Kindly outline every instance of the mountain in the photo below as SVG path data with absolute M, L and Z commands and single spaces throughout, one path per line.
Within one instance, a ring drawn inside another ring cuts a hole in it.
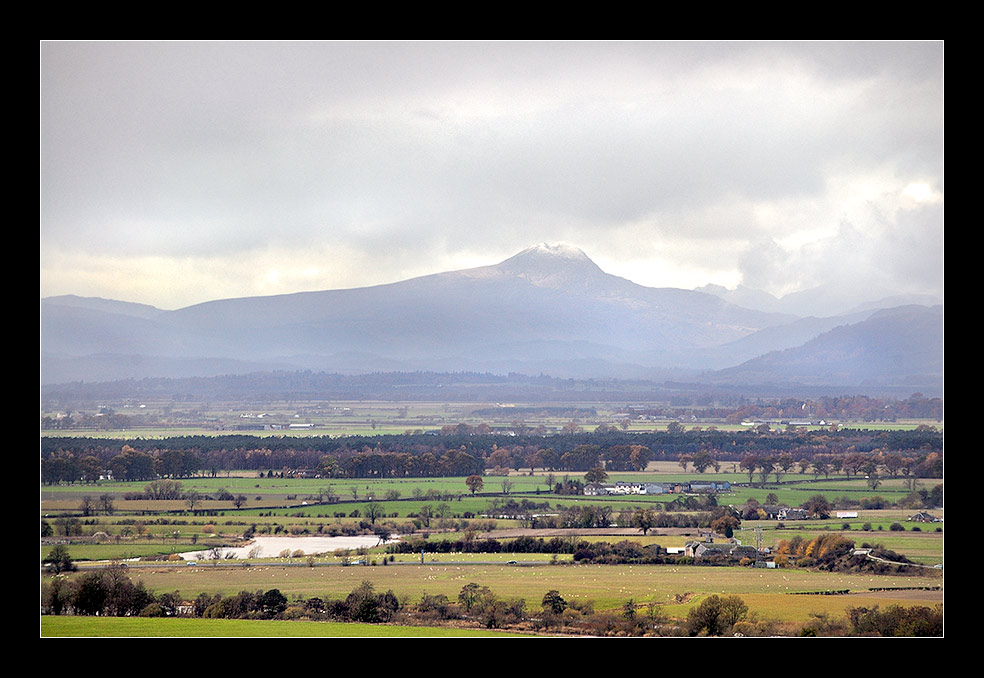
M 50 297 L 44 300 L 46 305 L 55 305 L 73 308 L 103 312 L 135 317 L 136 318 L 153 319 L 165 311 L 150 305 L 112 300 L 95 297 L 81 297 L 74 295 L 64 295 L 62 296 Z
M 834 319 L 802 319 L 793 315 L 748 309 L 699 291 L 646 287 L 604 272 L 584 252 L 571 246 L 540 244 L 493 265 L 429 275 L 395 283 L 360 288 L 217 300 L 170 311 L 112 300 L 53 297 L 41 301 L 42 384 L 172 376 L 206 376 L 276 370 L 310 370 L 353 374 L 380 371 L 466 371 L 625 379 L 684 378 L 705 371 L 732 367 L 769 351 L 795 347 L 838 325 L 868 318 L 870 312 Z
M 765 328 L 740 339 L 712 349 L 703 350 L 700 354 L 709 369 L 719 369 L 736 365 L 767 353 L 798 347 L 823 333 L 840 326 L 860 322 L 871 316 L 874 311 L 860 311 L 851 314 L 829 317 L 810 317 L 800 318 L 786 324 Z
M 941 395 L 944 371 L 943 358 L 943 307 L 910 305 L 878 311 L 863 321 L 834 328 L 795 348 L 771 352 L 734 367 L 716 372 L 709 381 L 720 384 L 791 384 L 837 386 L 859 389 L 879 389 L 897 388 L 902 393 L 923 392 Z
M 694 290 L 716 296 L 736 305 L 768 312 L 780 312 L 781 300 L 767 292 L 739 285 L 733 290 L 714 284 L 709 284 Z
M 695 290 L 716 296 L 735 305 L 767 312 L 792 314 L 798 316 L 825 317 L 837 317 L 867 311 L 871 312 L 881 309 L 910 305 L 930 306 L 942 304 L 942 299 L 929 295 L 910 294 L 904 295 L 894 294 L 884 289 L 872 287 L 859 288 L 854 284 L 831 283 L 789 294 L 778 298 L 766 292 L 741 285 L 732 290 L 719 285 L 706 285 Z

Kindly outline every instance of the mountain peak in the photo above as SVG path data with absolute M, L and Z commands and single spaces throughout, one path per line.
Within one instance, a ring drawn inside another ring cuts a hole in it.
M 525 249 L 513 258 L 524 256 L 544 256 L 553 257 L 570 260 L 589 261 L 591 260 L 581 249 L 565 243 L 546 243 L 544 242 Z
M 526 249 L 500 263 L 494 269 L 507 274 L 522 277 L 539 286 L 552 287 L 561 287 L 576 281 L 583 281 L 586 277 L 604 275 L 600 268 L 579 248 L 561 243 L 552 244 L 542 243 Z

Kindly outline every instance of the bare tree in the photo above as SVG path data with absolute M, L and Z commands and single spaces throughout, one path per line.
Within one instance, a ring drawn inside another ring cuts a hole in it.
M 377 502 L 371 502 L 366 506 L 365 513 L 366 517 L 370 519 L 371 524 L 375 525 L 377 519 L 383 516 L 383 506 Z
M 100 508 L 108 515 L 112 515 L 114 511 L 114 502 L 113 497 L 110 493 L 105 493 L 100 496 L 99 501 Z

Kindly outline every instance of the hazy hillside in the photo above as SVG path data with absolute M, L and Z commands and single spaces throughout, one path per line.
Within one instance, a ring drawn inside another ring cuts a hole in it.
M 567 246 L 536 245 L 496 265 L 431 275 L 374 287 L 219 300 L 170 311 L 110 300 L 61 297 L 41 300 L 42 383 L 178 376 L 208 376 L 272 370 L 309 370 L 348 373 L 418 370 L 540 374 L 569 378 L 659 379 L 671 374 L 688 378 L 704 371 L 736 367 L 715 375 L 715 380 L 770 381 L 845 379 L 845 383 L 897 381 L 942 373 L 942 317 L 928 321 L 923 334 L 911 336 L 904 350 L 883 338 L 880 344 L 869 337 L 869 312 L 833 318 L 804 317 L 746 309 L 712 294 L 686 290 L 649 288 L 604 272 L 580 250 Z M 810 341 L 842 324 L 856 330 L 838 328 L 839 348 L 810 354 Z M 741 363 L 770 352 L 801 346 L 807 352 L 787 364 L 771 354 L 737 368 Z M 849 357 L 867 356 L 853 363 Z
M 735 305 L 767 312 L 783 313 L 806 317 L 831 318 L 906 305 L 917 305 L 930 306 L 943 304 L 943 300 L 929 295 L 907 294 L 897 294 L 888 290 L 869 287 L 859 291 L 854 285 L 841 284 L 827 284 L 789 294 L 778 298 L 766 292 L 740 285 L 733 291 L 719 285 L 706 285 L 695 290 L 716 296 Z
M 567 247 L 544 245 L 530 248 L 497 265 L 432 275 L 397 283 L 364 288 L 213 301 L 145 318 L 62 304 L 46 299 L 42 304 L 42 353 L 67 359 L 98 355 L 138 355 L 156 358 L 214 359 L 283 364 L 322 369 L 427 369 L 470 369 L 492 363 L 507 371 L 511 362 L 534 368 L 539 361 L 587 360 L 603 367 L 607 364 L 666 366 L 678 355 L 686 357 L 693 348 L 718 346 L 767 327 L 790 321 L 789 317 L 743 309 L 706 294 L 685 290 L 647 288 L 601 271 L 582 251 Z M 88 379 L 101 379 L 95 364 Z M 60 378 L 49 368 L 46 379 Z
M 81 297 L 74 295 L 55 296 L 44 299 L 44 306 L 60 306 L 99 311 L 147 319 L 155 318 L 165 311 L 152 306 L 143 304 L 92 297 Z
M 768 353 L 736 367 L 716 372 L 713 382 L 754 384 L 775 383 L 790 383 L 839 385 L 856 387 L 873 386 L 897 386 L 936 393 L 942 391 L 943 375 L 943 307 L 904 306 L 879 312 L 860 322 L 835 328 L 796 348 Z

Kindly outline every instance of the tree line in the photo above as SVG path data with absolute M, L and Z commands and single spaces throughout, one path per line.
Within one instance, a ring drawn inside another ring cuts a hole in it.
M 757 473 L 764 483 L 771 474 L 778 478 L 796 468 L 802 473 L 809 467 L 818 475 L 840 472 L 857 475 L 872 461 L 890 473 L 923 477 L 942 477 L 943 433 L 933 430 L 895 431 L 683 431 L 640 434 L 607 429 L 603 432 L 548 436 L 457 435 L 447 436 L 418 435 L 336 438 L 307 438 L 279 437 L 258 439 L 250 436 L 196 436 L 151 440 L 133 439 L 121 444 L 118 440 L 91 438 L 41 438 L 41 474 L 43 483 L 95 482 L 108 473 L 116 480 L 144 480 L 211 475 L 230 470 L 312 469 L 326 477 L 377 478 L 466 476 L 519 468 L 582 472 L 601 466 L 610 471 L 641 471 L 652 460 L 674 460 L 701 473 L 720 469 L 725 462 L 740 463 L 752 483 Z

